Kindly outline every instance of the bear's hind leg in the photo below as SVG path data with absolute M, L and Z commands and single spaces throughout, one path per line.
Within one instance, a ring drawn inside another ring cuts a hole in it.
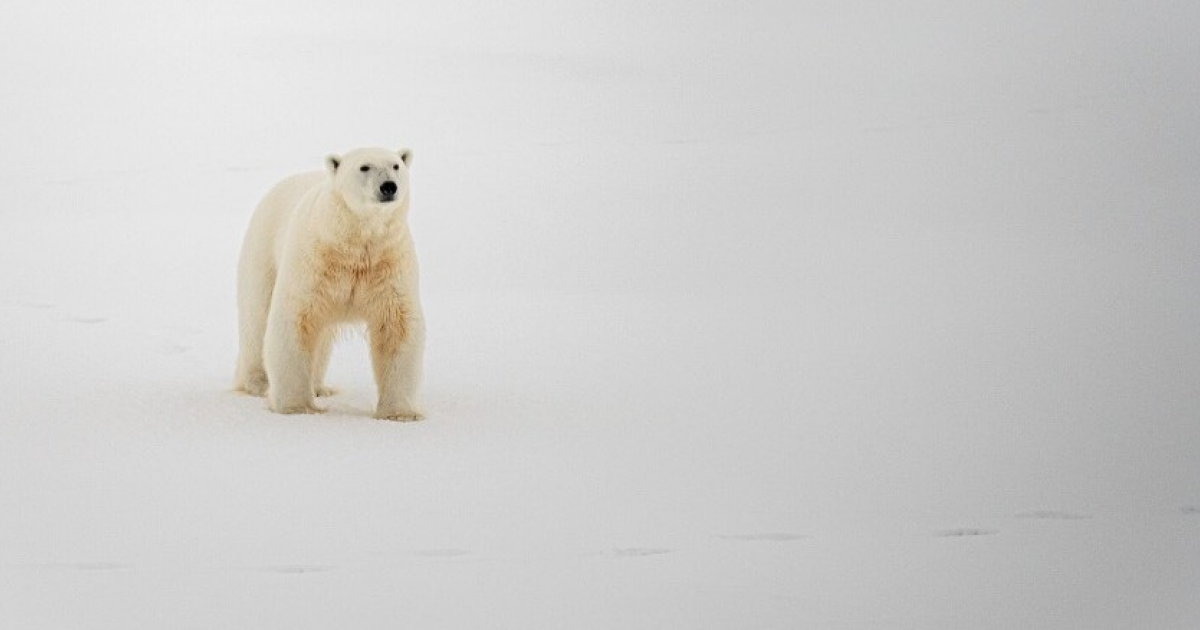
M 239 352 L 234 382 L 234 389 L 259 397 L 266 396 L 268 389 L 268 381 L 263 359 L 263 346 L 275 277 L 273 270 L 264 270 L 260 271 L 241 269 L 239 274 L 238 293 L 239 321 Z M 242 261 L 243 268 L 248 263 Z

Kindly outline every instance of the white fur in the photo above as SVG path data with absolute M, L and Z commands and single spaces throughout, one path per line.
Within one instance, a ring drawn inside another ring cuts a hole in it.
M 323 381 L 336 327 L 349 322 L 366 322 L 378 392 L 376 417 L 415 421 L 423 415 L 418 401 L 425 331 L 418 291 L 418 268 L 408 224 L 410 150 L 358 149 L 341 156 L 326 157 L 326 171 L 292 176 L 277 184 L 258 205 L 245 236 L 238 271 L 240 350 L 234 388 L 258 396 L 267 395 L 270 408 L 279 413 L 319 413 L 313 397 L 330 394 Z M 384 199 L 380 189 L 387 181 L 397 186 L 394 199 Z

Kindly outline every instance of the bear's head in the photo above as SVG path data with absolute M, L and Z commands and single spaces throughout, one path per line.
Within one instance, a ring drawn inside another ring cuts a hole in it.
M 334 190 L 351 210 L 359 213 L 394 209 L 407 201 L 409 192 L 409 168 L 412 158 L 412 151 L 406 148 L 395 151 L 385 149 L 368 148 L 353 150 L 341 156 L 329 154 L 325 161 Z

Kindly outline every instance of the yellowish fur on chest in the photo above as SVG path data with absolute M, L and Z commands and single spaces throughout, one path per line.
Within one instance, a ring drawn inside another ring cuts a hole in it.
M 316 247 L 310 262 L 315 282 L 310 299 L 300 314 L 299 329 L 302 347 L 313 349 L 321 337 L 332 326 L 344 321 L 363 320 L 367 322 L 373 345 L 380 345 L 382 350 L 392 352 L 407 335 L 407 318 L 410 310 L 398 288 L 398 277 L 406 260 L 403 250 L 395 245 L 372 243 L 348 243 L 344 244 L 323 244 Z

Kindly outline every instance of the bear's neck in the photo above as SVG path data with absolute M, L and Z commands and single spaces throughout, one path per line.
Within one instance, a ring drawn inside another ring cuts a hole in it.
M 331 209 L 328 219 L 327 234 L 330 239 L 341 243 L 366 247 L 380 248 L 395 244 L 407 237 L 408 231 L 407 224 L 404 218 L 407 210 L 407 201 L 392 212 L 373 212 L 361 213 L 353 211 L 340 197 L 330 191 L 326 191 L 330 202 L 326 207 Z

